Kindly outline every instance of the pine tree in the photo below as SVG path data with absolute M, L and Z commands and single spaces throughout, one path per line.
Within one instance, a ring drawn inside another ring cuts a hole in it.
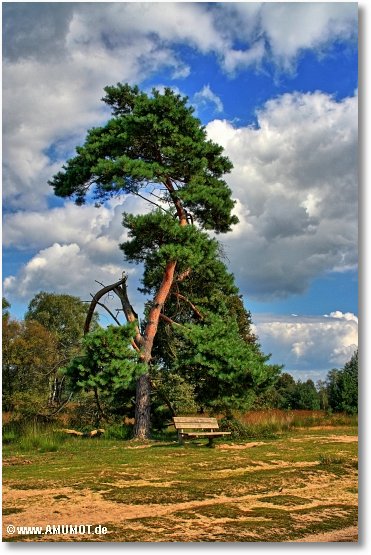
M 110 287 L 120 298 L 127 321 L 135 325 L 131 344 L 138 353 L 140 364 L 146 369 L 137 380 L 135 423 L 136 438 L 148 438 L 150 431 L 151 366 L 156 350 L 156 339 L 160 321 L 172 329 L 173 340 L 182 345 L 176 360 L 191 363 L 199 346 L 204 343 L 208 360 L 209 388 L 226 374 L 223 384 L 211 397 L 234 398 L 255 382 L 262 383 L 266 378 L 265 358 L 256 350 L 247 348 L 247 343 L 241 339 L 237 316 L 230 305 L 228 312 L 226 299 L 238 293 L 231 276 L 220 259 L 218 243 L 205 232 L 226 233 L 239 221 L 232 213 L 234 202 L 223 175 L 232 169 L 232 163 L 222 154 L 223 148 L 207 139 L 205 128 L 193 114 L 193 108 L 187 105 L 187 99 L 166 88 L 163 93 L 155 90 L 149 95 L 130 85 L 106 86 L 103 101 L 112 108 L 112 116 L 105 126 L 89 130 L 83 146 L 77 147 L 77 153 L 50 182 L 57 196 L 74 198 L 77 204 L 83 204 L 88 197 L 98 204 L 115 195 L 135 195 L 145 199 L 156 207 L 152 212 L 141 215 L 124 214 L 124 224 L 129 232 L 129 240 L 121 246 L 128 262 L 144 262 L 143 289 L 153 299 L 147 303 L 144 327 L 140 328 L 136 314 L 127 296 L 126 277 Z M 223 348 L 216 341 L 224 336 Z

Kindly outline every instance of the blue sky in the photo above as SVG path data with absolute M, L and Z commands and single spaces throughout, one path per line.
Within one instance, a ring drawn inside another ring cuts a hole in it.
M 228 177 L 240 222 L 232 233 L 219 237 L 253 320 L 264 351 L 299 379 L 323 379 L 330 368 L 343 366 L 357 345 L 357 116 L 358 98 L 357 3 L 145 3 L 61 3 L 27 4 L 3 2 L 3 146 L 3 293 L 11 302 L 13 315 L 21 319 L 30 300 L 40 289 L 73 294 L 85 299 L 96 290 L 95 279 L 108 283 L 118 280 L 125 265 L 117 245 L 126 236 L 121 224 L 122 211 L 141 211 L 146 207 L 135 198 L 116 199 L 98 210 L 90 205 L 80 208 L 54 197 L 47 182 L 84 137 L 87 129 L 105 122 L 109 114 L 101 101 L 104 85 L 127 81 L 149 91 L 154 87 L 170 86 L 188 97 L 212 140 L 222 144 L 235 167 Z M 137 291 L 139 268 L 130 269 L 130 291 L 137 308 L 144 302 Z

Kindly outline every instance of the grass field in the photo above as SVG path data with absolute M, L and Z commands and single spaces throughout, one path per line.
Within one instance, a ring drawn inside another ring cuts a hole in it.
M 69 542 L 73 541 L 112 542 L 357 542 L 357 427 L 337 425 L 301 428 L 281 433 L 274 439 L 260 439 L 244 442 L 217 440 L 215 449 L 205 448 L 205 442 L 193 442 L 181 447 L 170 434 L 167 440 L 139 444 L 132 441 L 69 438 L 58 443 L 33 443 L 10 443 L 3 446 L 3 541 Z M 67 525 L 103 526 L 108 529 L 105 534 L 74 533 Z M 58 534 L 22 534 L 16 527 L 39 526 L 50 532 L 52 525 L 61 527 Z M 8 525 L 15 526 L 14 533 L 6 533 Z

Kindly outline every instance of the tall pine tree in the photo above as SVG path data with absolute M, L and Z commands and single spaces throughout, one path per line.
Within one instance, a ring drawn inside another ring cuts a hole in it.
M 112 117 L 105 126 L 89 130 L 83 146 L 77 148 L 77 153 L 50 182 L 57 196 L 74 198 L 77 204 L 83 204 L 88 196 L 99 203 L 114 195 L 136 195 L 157 206 L 151 213 L 138 216 L 124 215 L 124 225 L 129 229 L 129 240 L 121 246 L 128 261 L 144 262 L 143 291 L 151 294 L 152 300 L 148 303 L 144 329 L 139 327 L 137 316 L 129 301 L 123 279 L 116 287 L 128 321 L 136 325 L 132 344 L 146 370 L 139 377 L 137 383 L 135 421 L 135 437 L 148 438 L 150 431 L 150 405 L 151 383 L 150 368 L 155 348 L 155 340 L 161 320 L 185 333 L 181 357 L 189 361 L 209 333 L 206 357 L 213 361 L 208 369 L 215 374 L 215 381 L 224 374 L 231 374 L 224 382 L 233 384 L 233 397 L 242 372 L 251 374 L 251 380 L 240 381 L 240 391 L 256 379 L 263 381 L 264 365 L 262 360 L 259 369 L 248 370 L 249 363 L 237 347 L 232 346 L 232 336 L 238 336 L 239 329 L 235 319 L 228 324 L 229 354 L 218 356 L 225 348 L 215 345 L 222 332 L 224 302 L 217 298 L 223 289 L 226 296 L 237 293 L 232 276 L 228 275 L 218 256 L 218 245 L 202 230 L 209 230 L 219 233 L 229 232 L 238 219 L 232 213 L 234 203 L 223 175 L 231 170 L 232 164 L 222 153 L 223 148 L 207 139 L 205 129 L 193 114 L 194 110 L 187 105 L 187 99 L 166 88 L 162 94 L 154 89 L 151 96 L 128 84 L 106 87 L 103 101 L 112 108 Z M 199 333 L 194 327 L 197 323 L 205 329 Z M 207 290 L 206 283 L 219 285 Z M 174 319 L 174 302 L 178 312 Z M 228 397 L 224 390 L 220 394 Z

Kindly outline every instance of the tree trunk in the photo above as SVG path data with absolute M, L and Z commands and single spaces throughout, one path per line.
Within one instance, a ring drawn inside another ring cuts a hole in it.
M 135 439 L 148 439 L 150 436 L 150 415 L 151 404 L 150 399 L 151 387 L 149 374 L 147 371 L 145 374 L 141 375 L 137 381 L 136 390 L 135 422 L 134 431 L 134 435 Z
M 160 316 L 174 280 L 174 277 L 177 261 L 169 261 L 166 266 L 162 282 L 158 291 L 154 299 L 152 307 L 149 314 L 148 321 L 141 346 L 142 355 L 141 360 L 148 365 L 150 364 L 154 339 L 157 332 Z M 149 373 L 145 373 L 137 380 L 136 395 L 135 418 L 134 437 L 137 439 L 146 439 L 150 437 L 150 421 L 151 401 L 150 397 L 151 385 Z M 169 192 L 177 211 L 180 226 L 187 226 L 187 215 L 180 200 L 177 196 L 170 178 L 167 178 L 164 183 Z
M 160 315 L 169 292 L 173 283 L 176 265 L 176 261 L 170 261 L 166 266 L 162 282 L 158 291 L 154 299 L 152 307 L 149 313 L 148 320 L 141 350 L 141 361 L 147 365 L 150 365 L 153 343 L 157 331 Z M 151 390 L 150 377 L 148 371 L 137 380 L 136 393 L 135 418 L 134 435 L 135 439 L 148 439 L 150 436 L 150 415 L 151 403 L 150 394 Z

